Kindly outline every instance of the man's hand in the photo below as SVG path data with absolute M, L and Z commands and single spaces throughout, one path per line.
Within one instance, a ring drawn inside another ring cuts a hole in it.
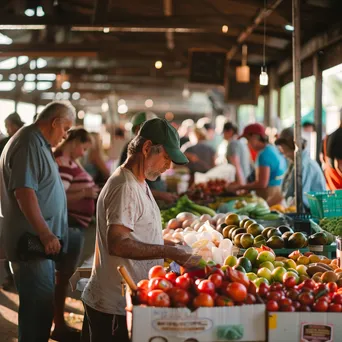
M 201 260 L 201 256 L 192 254 L 192 249 L 188 246 L 187 246 L 178 245 L 171 248 L 170 251 L 171 252 L 168 256 L 167 254 L 166 257 L 172 260 L 173 260 L 180 265 L 188 267 L 194 267 L 198 265 L 200 260 Z
M 164 202 L 172 204 L 172 203 L 176 202 L 177 198 L 178 198 L 178 196 L 172 193 L 164 192 L 160 192 L 159 196 L 161 200 L 165 201 Z
M 48 255 L 53 254 L 58 254 L 61 248 L 61 247 L 60 243 L 58 239 L 54 234 L 49 231 L 45 233 L 39 235 L 39 237 L 45 249 L 45 253 Z

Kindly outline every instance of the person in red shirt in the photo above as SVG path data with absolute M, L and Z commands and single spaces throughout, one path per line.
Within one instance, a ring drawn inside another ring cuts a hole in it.
M 92 145 L 92 136 L 83 128 L 74 128 L 69 131 L 66 139 L 57 148 L 55 152 L 55 157 L 66 193 L 68 212 L 68 248 L 67 252 L 60 263 L 58 264 L 56 276 L 55 305 L 55 310 L 54 319 L 55 327 L 51 337 L 58 341 L 80 341 L 80 335 L 78 331 L 74 331 L 65 324 L 64 317 L 64 311 L 68 282 L 78 265 L 82 251 L 84 242 L 84 231 L 89 225 L 95 213 L 95 200 L 98 195 L 99 189 L 95 184 L 92 177 L 88 174 L 78 161 Z

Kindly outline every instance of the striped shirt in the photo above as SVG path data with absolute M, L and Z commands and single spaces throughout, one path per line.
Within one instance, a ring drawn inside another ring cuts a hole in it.
M 73 160 L 68 157 L 61 155 L 63 154 L 59 151 L 55 153 L 56 161 L 58 165 L 61 178 L 66 192 L 70 193 L 74 192 L 78 192 L 83 189 L 95 186 L 95 184 L 91 176 L 77 163 Z M 76 222 L 84 227 L 88 227 L 89 223 L 90 223 L 95 211 L 95 203 L 94 199 L 88 198 L 83 198 L 79 200 L 68 204 L 68 211 L 69 221 Z

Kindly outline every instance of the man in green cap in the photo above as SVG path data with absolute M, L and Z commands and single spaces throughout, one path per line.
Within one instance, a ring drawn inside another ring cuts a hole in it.
M 192 255 L 191 248 L 181 245 L 176 245 L 172 243 L 164 245 L 162 234 L 162 229 L 159 209 L 145 180 L 154 180 L 170 167 L 171 161 L 177 164 L 185 164 L 189 161 L 180 150 L 179 136 L 175 128 L 163 119 L 155 118 L 144 123 L 138 134 L 129 145 L 127 161 L 112 174 L 99 195 L 97 209 L 97 224 L 95 254 L 92 275 L 83 293 L 82 298 L 85 304 L 86 319 L 88 323 L 91 342 L 119 341 L 124 342 L 128 341 L 125 313 L 125 297 L 122 296 L 121 277 L 116 270 L 119 265 L 125 266 L 136 284 L 143 279 L 147 279 L 150 268 L 157 265 L 163 265 L 163 259 L 167 258 L 173 260 L 182 265 L 190 262 L 193 266 L 199 262 L 200 257 Z
M 155 181 L 151 181 L 147 180 L 147 182 L 151 190 L 154 197 L 157 201 L 161 201 L 170 204 L 174 203 L 178 197 L 174 194 L 166 191 L 166 183 L 159 176 Z M 138 133 L 140 128 L 144 122 L 158 117 L 152 112 L 138 112 L 133 116 L 131 120 L 132 126 L 132 133 L 136 136 Z M 123 165 L 127 158 L 128 146 L 130 142 L 123 148 L 119 163 L 119 165 Z

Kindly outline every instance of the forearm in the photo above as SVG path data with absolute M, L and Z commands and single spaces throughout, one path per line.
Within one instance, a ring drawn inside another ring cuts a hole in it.
M 126 238 L 119 241 L 108 246 L 110 255 L 117 256 L 123 258 L 131 259 L 136 260 L 144 260 L 171 258 L 172 252 L 173 246 L 165 245 L 160 245 L 144 243 L 139 241 L 134 240 L 130 238 Z
M 34 230 L 38 235 L 42 235 L 51 232 L 43 217 L 39 206 L 37 197 L 34 190 L 29 188 L 21 188 L 15 190 L 14 193 L 20 209 L 23 213 L 25 217 L 30 224 Z
M 267 185 L 263 184 L 258 181 L 256 181 L 254 182 L 245 184 L 240 187 L 240 190 L 253 190 L 266 189 L 267 187 Z

